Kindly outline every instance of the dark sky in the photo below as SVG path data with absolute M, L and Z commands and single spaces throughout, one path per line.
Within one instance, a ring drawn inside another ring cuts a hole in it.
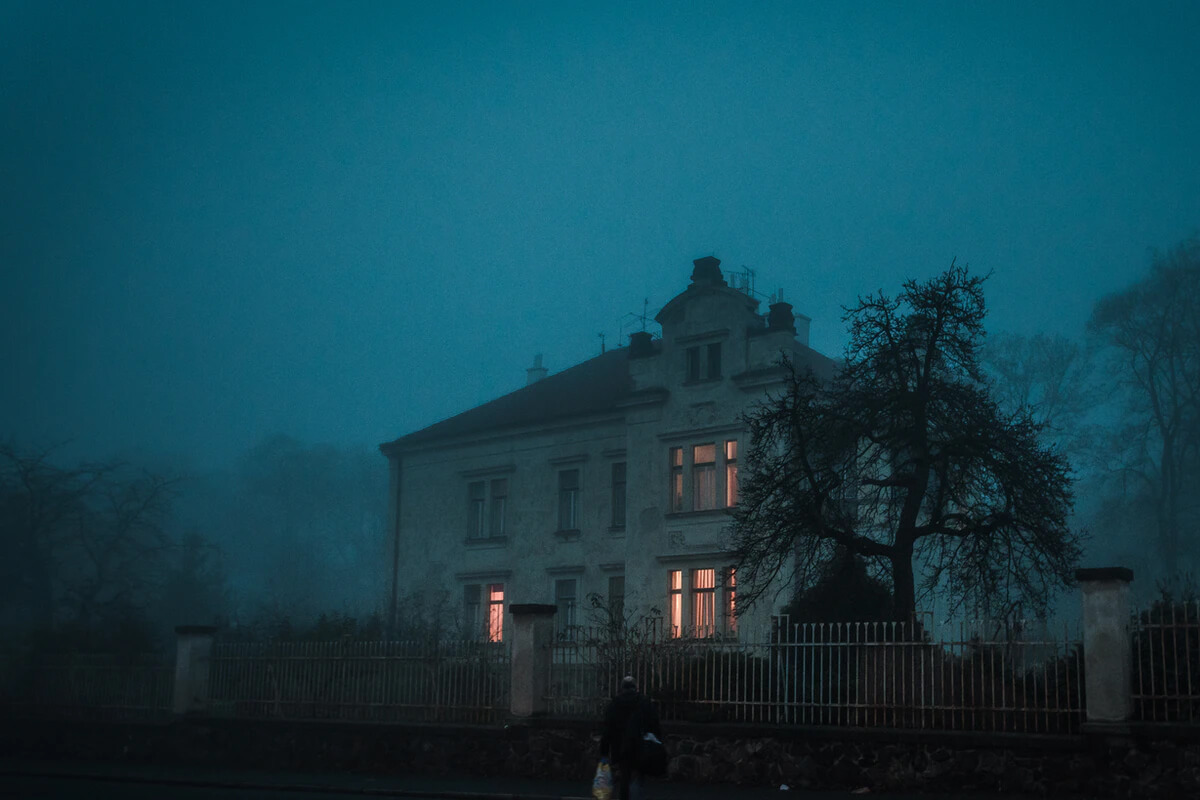
M 953 258 L 994 275 L 988 287 L 992 328 L 1078 334 L 1096 297 L 1125 285 L 1146 268 L 1148 247 L 1168 247 L 1200 227 L 1200 7 L 1199 3 L 610 3 L 346 3 L 0 2 L 0 333 L 5 349 L 0 391 L 0 432 L 27 442 L 73 441 L 68 451 L 86 455 L 169 453 L 214 466 L 278 430 L 306 439 L 376 444 L 518 387 L 536 352 L 554 372 L 599 352 L 599 331 L 616 343 L 625 317 L 649 297 L 651 313 L 685 285 L 693 258 L 710 254 L 757 270 L 760 291 L 777 289 L 813 320 L 813 345 L 835 355 L 845 339 L 839 309 L 856 295 L 941 271 Z

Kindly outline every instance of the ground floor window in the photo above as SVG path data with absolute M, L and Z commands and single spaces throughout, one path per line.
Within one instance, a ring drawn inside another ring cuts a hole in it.
M 736 602 L 736 574 L 733 568 L 700 567 L 687 570 L 686 579 L 684 570 L 669 570 L 668 575 L 668 623 L 672 637 L 692 636 L 700 638 L 708 638 L 720 635 L 734 635 L 737 631 Z
M 504 604 L 504 585 L 500 583 L 492 584 L 471 584 L 463 586 L 463 619 L 465 631 L 473 638 L 479 636 L 491 642 L 501 642 L 503 638 Z

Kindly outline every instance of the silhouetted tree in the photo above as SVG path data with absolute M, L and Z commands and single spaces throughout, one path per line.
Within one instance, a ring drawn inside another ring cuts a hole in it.
M 923 589 L 946 591 L 954 605 L 966 599 L 995 612 L 1021 599 L 1034 609 L 1045 608 L 1055 590 L 1070 583 L 1080 552 L 1080 537 L 1066 526 L 1072 498 L 1067 462 L 1057 450 L 1039 441 L 1043 428 L 1026 405 L 1006 413 L 991 396 L 978 361 L 985 313 L 982 279 L 956 266 L 928 282 L 907 281 L 898 299 L 878 294 L 863 298 L 845 313 L 851 336 L 840 371 L 825 383 L 787 363 L 786 389 L 746 416 L 752 439 L 742 497 L 733 517 L 732 546 L 737 554 L 740 600 L 753 603 L 781 577 L 807 589 L 841 548 L 865 558 L 873 573 L 890 580 L 896 617 L 906 619 L 915 614 L 917 560 Z
M 1121 423 L 1110 436 L 1108 472 L 1121 479 L 1121 486 L 1132 495 L 1142 494 L 1152 507 L 1160 555 L 1170 564 L 1178 566 L 1180 558 L 1193 552 L 1194 539 L 1185 538 L 1200 522 L 1200 504 L 1195 487 L 1200 475 L 1200 240 L 1192 239 L 1154 258 L 1149 275 L 1124 290 L 1104 298 L 1096 304 L 1088 328 L 1107 359 L 1107 370 Z

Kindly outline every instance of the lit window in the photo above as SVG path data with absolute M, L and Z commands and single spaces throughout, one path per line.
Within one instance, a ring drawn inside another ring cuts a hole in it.
M 730 567 L 725 571 L 724 594 L 724 630 L 730 634 L 737 634 L 736 599 L 736 568 Z
M 485 521 L 485 506 L 486 502 L 485 491 L 485 483 L 481 481 L 474 481 L 468 484 L 468 537 L 473 538 L 480 538 L 486 536 Z
M 738 442 L 734 440 L 726 440 L 724 447 L 725 479 L 725 507 L 731 507 L 737 505 L 739 496 L 738 487 L 738 467 L 737 463 L 738 449 Z
M 669 617 L 670 635 L 675 638 L 682 636 L 682 613 L 683 609 L 682 586 L 682 570 L 670 570 L 669 575 Z
M 612 518 L 611 525 L 615 528 L 624 528 L 626 524 L 626 462 L 617 462 L 612 464 Z
M 693 510 L 704 510 L 716 508 L 716 452 L 714 443 L 693 446 Z
M 488 608 L 487 641 L 492 642 L 501 642 L 503 638 L 504 598 L 504 589 L 503 584 L 490 584 L 488 588 Z
M 579 469 L 571 469 L 558 472 L 559 486 L 559 530 L 578 530 L 579 492 Z
M 574 639 L 576 620 L 576 589 L 577 583 L 575 579 L 562 579 L 555 582 L 555 600 L 556 608 L 555 623 L 557 638 L 564 640 Z
M 695 637 L 711 637 L 715 632 L 715 569 L 692 569 L 691 593 L 692 621 Z
M 670 484 L 670 508 L 672 512 L 679 512 L 683 510 L 683 463 L 682 448 L 676 447 L 670 449 L 670 463 L 671 467 Z

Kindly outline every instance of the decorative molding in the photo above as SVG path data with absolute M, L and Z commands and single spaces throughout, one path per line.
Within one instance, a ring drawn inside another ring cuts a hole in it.
M 575 566 L 565 566 L 549 567 L 545 568 L 545 573 L 552 575 L 579 575 L 584 573 L 585 568 L 582 564 Z
M 662 555 L 656 556 L 656 561 L 662 564 L 704 562 L 714 561 L 721 562 L 728 561 L 734 554 L 728 551 L 714 550 Z
M 553 466 L 560 466 L 584 462 L 589 459 L 589 454 L 581 454 L 551 458 L 547 461 Z
M 730 333 L 730 328 L 721 328 L 699 333 L 676 337 L 672 340 L 675 345 L 683 345 L 710 340 L 714 341 L 728 337 Z
M 469 538 L 464 540 L 464 545 L 469 549 L 493 549 L 506 547 L 508 539 L 506 534 L 501 536 L 496 536 Z
M 580 536 L 580 529 L 562 529 L 554 532 L 554 535 L 562 541 L 576 541 Z
M 625 562 L 621 562 L 614 562 L 602 563 L 598 565 L 598 569 L 603 572 L 609 573 L 620 572 L 625 572 Z
M 744 424 L 734 422 L 729 424 L 715 425 L 670 431 L 658 434 L 657 438 L 661 441 L 677 440 L 689 444 L 697 437 L 730 433 L 744 433 L 748 431 Z
M 454 574 L 455 580 L 466 581 L 477 580 L 500 579 L 506 579 L 512 577 L 512 569 L 506 570 L 491 570 L 479 571 L 459 572 Z
M 612 449 L 601 450 L 601 456 L 614 459 L 625 458 L 627 454 L 626 448 L 616 448 Z
M 464 478 L 479 477 L 497 474 L 504 474 L 517 471 L 515 463 L 501 465 L 460 471 L 459 475 Z

